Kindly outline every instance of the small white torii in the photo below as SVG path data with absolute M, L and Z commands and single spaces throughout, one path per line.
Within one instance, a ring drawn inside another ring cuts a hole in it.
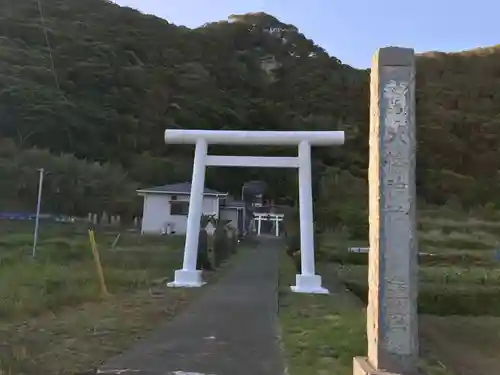
M 279 224 L 284 218 L 284 214 L 270 213 L 254 213 L 254 219 L 257 223 L 257 236 L 260 236 L 261 234 L 262 225 L 262 221 L 274 221 L 275 231 L 275 237 L 279 237 L 280 233 L 279 228 Z
M 175 279 L 167 286 L 178 287 L 198 287 L 204 285 L 200 270 L 196 270 L 199 231 L 202 212 L 203 195 L 206 166 L 248 167 L 298 168 L 299 178 L 299 198 L 301 265 L 301 274 L 296 274 L 296 284 L 290 288 L 295 292 L 306 293 L 328 293 L 327 289 L 323 288 L 321 276 L 315 274 L 312 186 L 311 159 L 311 146 L 325 146 L 342 145 L 344 141 L 344 131 L 240 131 L 206 130 L 166 129 L 165 134 L 165 143 L 170 144 L 195 144 L 195 154 L 194 159 L 183 263 L 183 268 L 175 271 Z M 208 144 L 233 145 L 253 145 L 257 146 L 274 145 L 285 145 L 298 147 L 298 157 L 267 157 L 211 155 L 207 154 Z

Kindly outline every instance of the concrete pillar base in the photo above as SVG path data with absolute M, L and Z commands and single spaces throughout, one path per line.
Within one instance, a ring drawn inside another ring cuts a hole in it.
M 169 287 L 200 287 L 206 283 L 202 279 L 202 272 L 199 270 L 187 270 L 181 269 L 175 271 L 174 277 L 174 281 L 166 284 Z
M 322 279 L 320 275 L 308 275 L 296 274 L 296 285 L 291 287 L 292 291 L 297 293 L 320 294 L 329 294 L 328 289 L 322 287 Z
M 353 375 L 404 375 L 402 374 L 398 374 L 396 373 L 383 371 L 374 369 L 370 363 L 369 362 L 368 358 L 364 357 L 354 357 L 353 362 Z

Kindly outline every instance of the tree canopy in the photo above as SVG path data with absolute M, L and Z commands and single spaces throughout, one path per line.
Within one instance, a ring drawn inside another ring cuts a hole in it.
M 330 189 L 334 182 L 343 180 L 360 185 L 359 194 L 365 194 L 368 145 L 369 71 L 355 69 L 345 64 L 305 37 L 295 26 L 286 24 L 265 13 L 230 15 L 227 21 L 215 22 L 191 29 L 103 0 L 43 0 L 43 24 L 36 2 L 4 0 L 4 15 L 0 28 L 0 136 L 15 142 L 16 158 L 6 160 L 0 168 L 41 167 L 52 156 L 53 163 L 70 164 L 68 184 L 77 183 L 80 171 L 90 179 L 111 178 L 121 181 L 131 195 L 131 186 L 142 186 L 189 180 L 193 152 L 189 147 L 165 146 L 163 139 L 164 128 L 172 127 L 211 129 L 328 130 L 346 130 L 347 141 L 345 146 L 314 151 L 317 189 Z M 500 46 L 447 55 L 437 52 L 420 55 L 417 60 L 418 183 L 420 196 L 430 203 L 443 203 L 456 196 L 466 205 L 498 202 L 500 155 L 500 113 L 498 109 L 500 90 Z M 219 169 L 209 170 L 208 183 L 213 188 L 237 192 L 245 180 L 267 180 L 274 196 L 295 196 L 295 175 L 285 171 Z M 225 151 L 241 154 L 283 155 L 295 151 L 279 148 L 242 149 L 225 147 Z M 21 184 L 23 173 L 5 170 L 0 173 L 10 173 L 12 184 Z M 318 199 L 335 200 L 336 191 L 317 192 Z M 58 206 L 60 210 L 80 212 L 80 208 L 66 203 Z

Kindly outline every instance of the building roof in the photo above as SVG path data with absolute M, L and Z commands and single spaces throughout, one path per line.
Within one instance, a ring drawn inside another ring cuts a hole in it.
M 187 182 L 181 183 L 171 184 L 142 189 L 136 190 L 140 194 L 159 194 L 182 195 L 190 195 L 191 189 L 191 183 Z M 205 187 L 204 191 L 204 195 L 209 196 L 226 196 L 228 193 L 219 192 Z
M 239 201 L 234 199 L 230 197 L 229 196 L 226 200 L 225 204 L 222 205 L 221 208 L 226 208 L 241 209 L 245 208 L 245 204 L 243 201 Z

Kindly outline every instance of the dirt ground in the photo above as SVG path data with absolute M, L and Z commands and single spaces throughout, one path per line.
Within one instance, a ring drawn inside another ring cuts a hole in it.
M 439 360 L 440 364 L 447 369 L 450 374 L 457 375 L 488 375 L 500 373 L 500 317 L 478 317 L 450 316 L 442 317 L 427 315 L 422 315 L 420 319 L 421 348 L 423 352 Z

